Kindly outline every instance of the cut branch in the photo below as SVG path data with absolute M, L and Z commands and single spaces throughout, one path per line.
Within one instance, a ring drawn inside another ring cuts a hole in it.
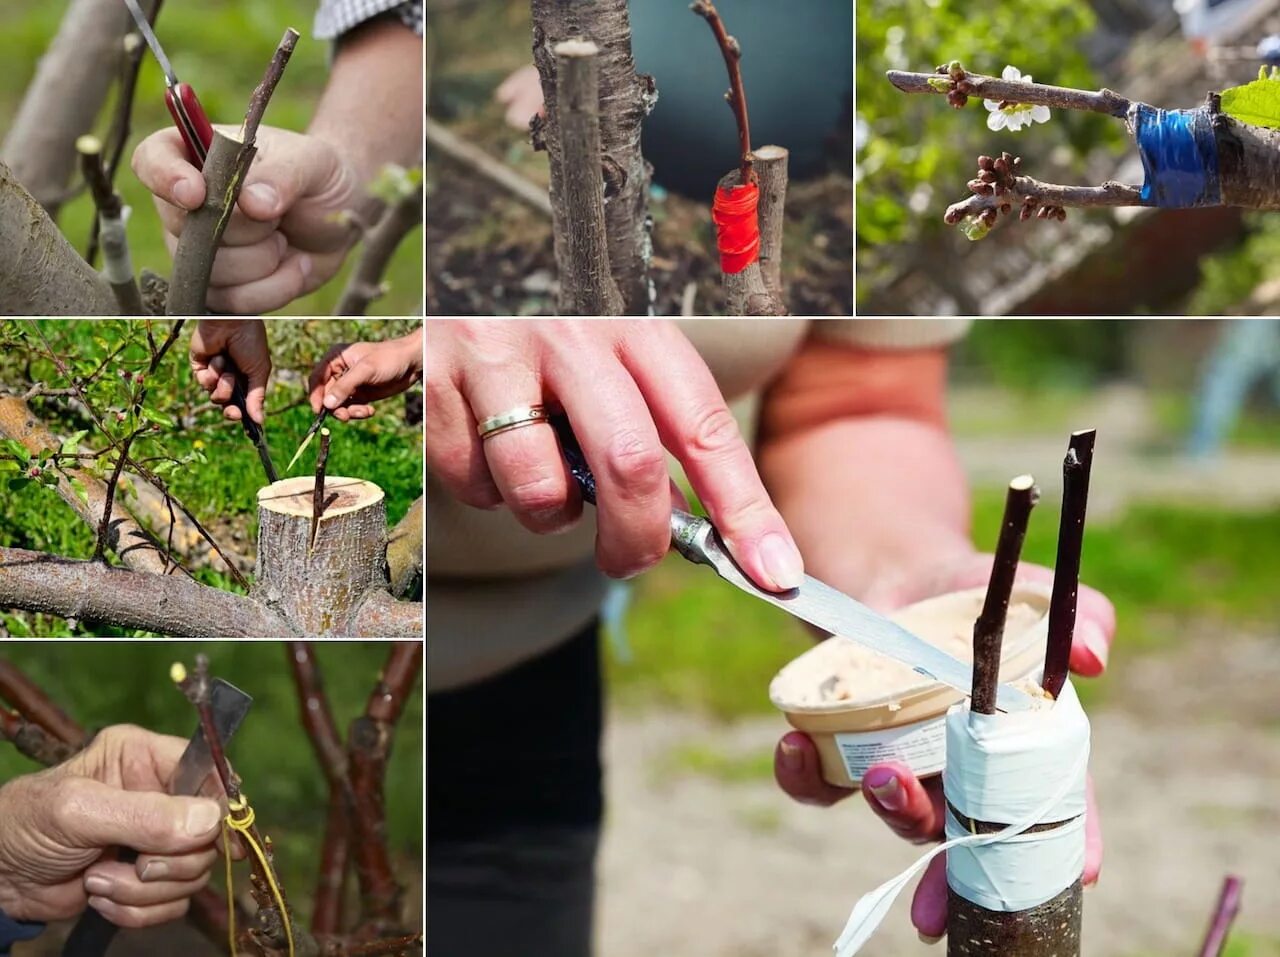
M 740 316 L 780 316 L 789 314 L 785 305 L 766 284 L 761 264 L 758 258 L 737 272 L 728 272 L 721 269 L 729 315 Z M 732 189 L 742 184 L 739 170 L 733 170 L 720 180 L 717 189 Z
M 320 428 L 320 446 L 315 465 L 312 504 L 312 512 L 308 545 L 308 555 L 313 551 L 318 525 L 326 507 L 325 496 L 325 478 L 327 463 L 330 447 L 331 433 L 328 428 Z
M 782 245 L 785 202 L 788 180 L 788 165 L 789 151 L 780 146 L 766 145 L 753 151 L 755 169 L 759 182 L 758 222 L 761 236 L 760 262 L 764 280 L 769 292 L 785 307 L 781 278 Z
M 122 202 L 109 180 L 101 158 L 102 144 L 96 137 L 86 135 L 76 140 L 76 147 L 81 159 L 81 169 L 97 210 L 96 222 L 100 226 L 94 237 L 95 241 L 100 239 L 104 255 L 104 272 L 118 303 L 122 315 L 138 316 L 145 314 L 142 299 L 133 271 Z
M 1224 951 L 1231 927 L 1239 911 L 1242 891 L 1242 882 L 1240 878 L 1228 874 L 1224 879 L 1211 921 L 1200 951 L 1200 957 L 1219 957 Z
M 410 507 L 404 516 L 389 532 L 387 552 L 391 594 L 397 598 L 403 598 L 417 578 L 421 575 L 424 557 L 423 546 L 425 535 L 425 522 L 424 501 L 421 495 Z
M 1096 430 L 1075 431 L 1070 437 L 1069 448 L 1063 464 L 1064 486 L 1057 551 L 1048 619 L 1048 632 L 1042 688 L 1052 697 L 1057 697 L 1067 678 L 1076 615 L 1080 565 L 1091 467 Z
M 256 142 L 256 134 L 271 98 L 280 80 L 299 39 L 299 32 L 292 28 L 287 28 L 268 66 L 263 79 L 253 92 L 241 131 L 240 139 L 247 146 L 253 146 Z
M 941 67 L 934 74 L 890 70 L 885 74 L 893 86 L 905 93 L 945 95 L 955 92 L 1013 104 L 1041 105 L 1052 108 L 1094 112 L 1124 118 L 1131 104 L 1130 100 L 1108 89 L 1089 91 L 1031 82 L 1011 81 L 996 77 L 970 73 L 960 68 Z
M 552 183 L 553 192 L 562 199 L 553 216 L 554 229 L 562 240 L 564 256 L 561 273 L 561 308 L 567 314 L 583 316 L 614 316 L 623 314 L 622 298 L 610 273 L 601 157 L 597 45 L 587 40 L 571 38 L 554 46 L 557 64 L 556 87 L 561 162 Z
M 696 0 L 689 6 L 692 11 L 705 19 L 712 31 L 724 59 L 730 82 L 730 89 L 724 96 L 734 114 L 739 138 L 740 164 L 740 183 L 749 184 L 755 181 L 752 170 L 752 154 L 750 142 L 749 119 L 744 86 L 741 75 L 740 62 L 742 54 L 740 45 L 734 37 L 729 35 L 712 0 Z
M 1039 492 L 1031 476 L 1023 475 L 1012 480 L 1008 488 L 1003 518 L 984 603 L 973 629 L 973 675 L 971 687 L 971 713 L 987 715 L 995 714 L 1001 662 L 1001 648 L 1007 613 L 1031 510 L 1038 500 Z
M 387 286 L 383 278 L 393 256 L 406 236 L 423 222 L 423 188 L 420 184 L 416 190 L 402 197 L 384 211 L 378 222 L 364 237 L 361 254 L 334 312 L 338 316 L 364 316 L 371 303 L 386 293 Z
M 298 634 L 283 618 L 256 601 L 178 577 L 143 574 L 116 567 L 20 549 L 0 548 L 0 606 L 85 620 L 108 622 L 119 627 L 142 629 L 180 637 L 294 637 Z

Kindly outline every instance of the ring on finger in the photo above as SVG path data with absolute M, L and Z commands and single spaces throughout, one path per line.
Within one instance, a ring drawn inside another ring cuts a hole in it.
M 549 414 L 547 408 L 541 404 L 535 404 L 516 407 L 484 419 L 477 427 L 477 433 L 482 441 L 504 432 L 547 421 Z

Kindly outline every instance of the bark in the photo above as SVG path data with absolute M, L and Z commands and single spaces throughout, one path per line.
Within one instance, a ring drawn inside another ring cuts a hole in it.
M 1222 204 L 1253 209 L 1280 209 L 1280 130 L 1262 128 L 1245 124 L 1223 115 L 1218 115 L 1215 119 L 1215 132 L 1218 148 Z
M 423 187 L 419 188 L 385 210 L 377 223 L 365 236 L 361 256 L 333 313 L 338 316 L 364 316 L 371 303 L 385 293 L 386 287 L 383 278 L 393 256 L 405 237 L 423 221 Z
M 557 106 L 560 114 L 559 131 L 561 160 L 559 181 L 553 181 L 553 193 L 563 198 L 553 213 L 553 227 L 562 240 L 564 259 L 560 273 L 560 300 L 562 313 L 581 316 L 614 316 L 622 314 L 622 301 L 610 271 L 605 219 L 604 190 L 600 150 L 599 97 L 597 58 L 599 51 L 594 43 L 584 40 L 569 40 L 555 45 L 557 68 Z
M 16 712 L 11 712 L 0 705 L 0 740 L 6 740 L 13 744 L 19 753 L 46 767 L 61 763 L 77 751 L 77 747 L 62 742 L 38 725 L 24 719 Z
M 174 636 L 216 638 L 243 637 L 294 637 L 293 630 L 286 621 L 258 602 L 178 577 L 143 574 L 116 567 L 20 549 L 0 548 L 0 606 L 85 620 L 107 622 L 119 627 L 143 629 Z
M 258 490 L 259 518 L 257 581 L 251 594 L 273 607 L 303 634 L 314 635 L 345 633 L 349 622 L 370 593 L 387 590 L 385 500 L 380 488 L 360 479 L 333 477 L 327 479 L 326 507 L 317 527 L 314 549 L 308 550 L 312 512 L 313 475 L 283 480 Z
M 789 151 L 782 147 L 767 145 L 753 151 L 753 166 L 758 178 L 759 195 L 758 218 L 761 237 L 760 263 L 766 287 L 785 307 L 780 271 L 781 263 L 785 201 L 788 179 L 788 165 Z
M 990 911 L 961 897 L 948 888 L 947 957 L 1077 957 L 1080 953 L 1080 935 L 1082 919 L 1082 882 L 1078 881 L 1046 903 L 1025 911 L 1009 913 Z
M 425 515 L 421 495 L 410 507 L 402 519 L 389 531 L 387 557 L 391 586 L 391 594 L 397 598 L 403 598 L 415 581 L 421 575 L 424 561 Z
M 726 297 L 728 314 L 735 316 L 780 316 L 788 314 L 786 307 L 778 297 L 767 286 L 760 261 L 756 260 L 737 273 L 722 273 Z M 741 183 L 741 172 L 735 169 L 721 179 L 717 188 L 737 186 Z
M 349 624 L 348 632 L 350 637 L 377 638 L 422 638 L 424 629 L 424 604 L 420 602 L 395 601 L 386 592 L 374 592 L 361 606 Z
M 0 271 L 0 315 L 49 315 L 105 316 L 118 314 L 118 305 L 109 285 L 72 247 L 59 231 L 44 209 L 20 183 L 8 166 L 0 162 Z M 73 146 L 68 146 L 72 165 L 76 156 Z
M 609 268 L 622 299 L 625 314 L 646 316 L 650 309 L 650 285 L 647 272 L 651 248 L 647 209 L 650 169 L 640 153 L 641 122 L 657 98 L 652 78 L 636 74 L 631 51 L 631 34 L 626 0 L 599 0 L 590 4 L 569 0 L 532 0 L 534 61 L 539 71 L 546 110 L 546 144 L 550 155 L 552 208 L 564 222 L 565 197 L 556 186 L 563 181 L 559 105 L 557 101 L 557 66 L 554 47 L 563 41 L 582 36 L 598 46 L 600 126 Z M 560 275 L 570 274 L 566 244 L 557 232 L 555 246 Z
M 77 139 L 76 146 L 81 161 L 80 166 L 97 210 L 97 230 L 94 235 L 95 242 L 100 241 L 104 257 L 104 273 L 112 289 L 122 315 L 139 316 L 144 314 L 144 307 L 133 269 L 126 230 L 125 211 L 120 197 L 114 190 L 109 180 L 101 159 L 102 143 L 95 137 L 87 135 Z
M 127 56 L 123 40 L 133 23 L 126 7 L 118 0 L 73 0 L 63 18 L 58 32 L 42 59 L 0 150 L 0 162 L 12 167 L 13 173 L 51 217 L 56 218 L 76 162 L 75 140 L 91 131 L 112 84 Z M 144 13 L 151 14 L 156 5 L 155 0 L 140 0 Z
M 189 214 L 174 255 L 174 267 L 170 280 L 166 314 L 172 316 L 207 315 L 205 302 L 216 251 L 233 211 L 246 175 L 256 151 L 252 145 L 236 140 L 216 130 L 204 168 L 206 195 L 203 205 Z
M 86 737 L 83 728 L 41 689 L 16 667 L 0 658 L 0 696 L 11 704 L 23 718 L 35 724 L 55 737 L 60 742 L 77 748 L 85 743 Z

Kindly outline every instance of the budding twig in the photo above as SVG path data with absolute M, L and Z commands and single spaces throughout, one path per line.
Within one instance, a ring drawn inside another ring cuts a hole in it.
M 1079 575 L 1090 474 L 1096 430 L 1090 429 L 1072 433 L 1063 466 L 1064 484 L 1062 509 L 1048 621 L 1048 632 L 1043 687 L 1055 699 L 1066 681 L 1076 616 Z
M 722 53 L 729 76 L 730 88 L 725 97 L 734 114 L 738 130 L 741 159 L 740 166 L 740 181 L 744 186 L 754 182 L 748 112 L 745 91 L 740 70 L 741 48 L 737 40 L 728 33 L 712 0 L 696 0 L 689 6 L 692 11 L 706 20 L 713 33 Z
M 1089 91 L 1037 83 L 1011 80 L 968 72 L 954 62 L 950 67 L 942 66 L 933 74 L 891 70 L 885 74 L 892 85 L 903 92 L 945 95 L 956 93 L 1016 104 L 1042 105 L 1052 108 L 1096 112 L 1124 118 L 1132 101 L 1108 89 Z
M 241 132 L 240 140 L 247 145 L 253 145 L 256 139 L 256 134 L 268 104 L 281 78 L 299 38 L 299 32 L 289 27 L 285 32 L 269 64 L 263 79 L 252 94 Z
M 995 713 L 1001 661 L 1001 649 L 1008 608 L 1031 510 L 1039 499 L 1039 491 L 1030 474 L 1014 478 L 1009 484 L 1002 524 L 983 607 L 973 629 L 973 674 L 971 690 L 971 713 L 991 715 Z
M 313 550 L 319 522 L 325 508 L 324 493 L 326 465 L 329 452 L 331 434 L 329 428 L 321 428 L 320 433 L 320 447 L 317 457 L 315 469 L 315 481 L 313 491 L 313 514 L 311 519 L 308 554 Z
M 1220 957 L 1224 950 L 1231 926 L 1237 916 L 1240 906 L 1242 886 L 1242 880 L 1234 875 L 1229 875 L 1224 878 L 1219 897 L 1205 938 L 1200 951 L 1200 957 Z

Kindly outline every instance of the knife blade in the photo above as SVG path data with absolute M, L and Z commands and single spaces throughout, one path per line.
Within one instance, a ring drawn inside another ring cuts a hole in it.
M 970 695 L 972 688 L 972 665 L 956 659 L 881 614 L 815 578 L 806 575 L 800 587 L 780 594 L 758 587 L 732 558 L 711 521 L 673 508 L 671 519 L 672 545 L 688 562 L 710 566 L 718 576 L 741 590 L 823 630 L 850 639 L 910 666 L 914 671 Z M 595 505 L 596 498 L 595 479 L 565 416 L 552 414 L 548 420 L 558 435 L 565 458 L 585 500 Z M 1037 701 L 1030 695 L 1005 683 L 997 688 L 997 709 L 1008 712 L 1030 710 Z
M 321 427 L 329 415 L 331 410 L 327 408 L 323 408 L 308 430 L 294 455 L 286 467 L 286 475 L 291 469 Z
M 167 790 L 170 795 L 196 796 L 213 767 L 212 753 L 202 726 L 198 723 L 170 779 Z M 98 911 L 90 908 L 82 914 L 65 942 L 61 957 L 104 957 L 118 928 Z M 210 703 L 214 726 L 224 745 L 234 736 L 252 706 L 253 698 L 221 678 L 213 678 L 210 689 Z M 139 853 L 129 848 L 120 848 L 116 859 L 126 863 L 134 863 Z

